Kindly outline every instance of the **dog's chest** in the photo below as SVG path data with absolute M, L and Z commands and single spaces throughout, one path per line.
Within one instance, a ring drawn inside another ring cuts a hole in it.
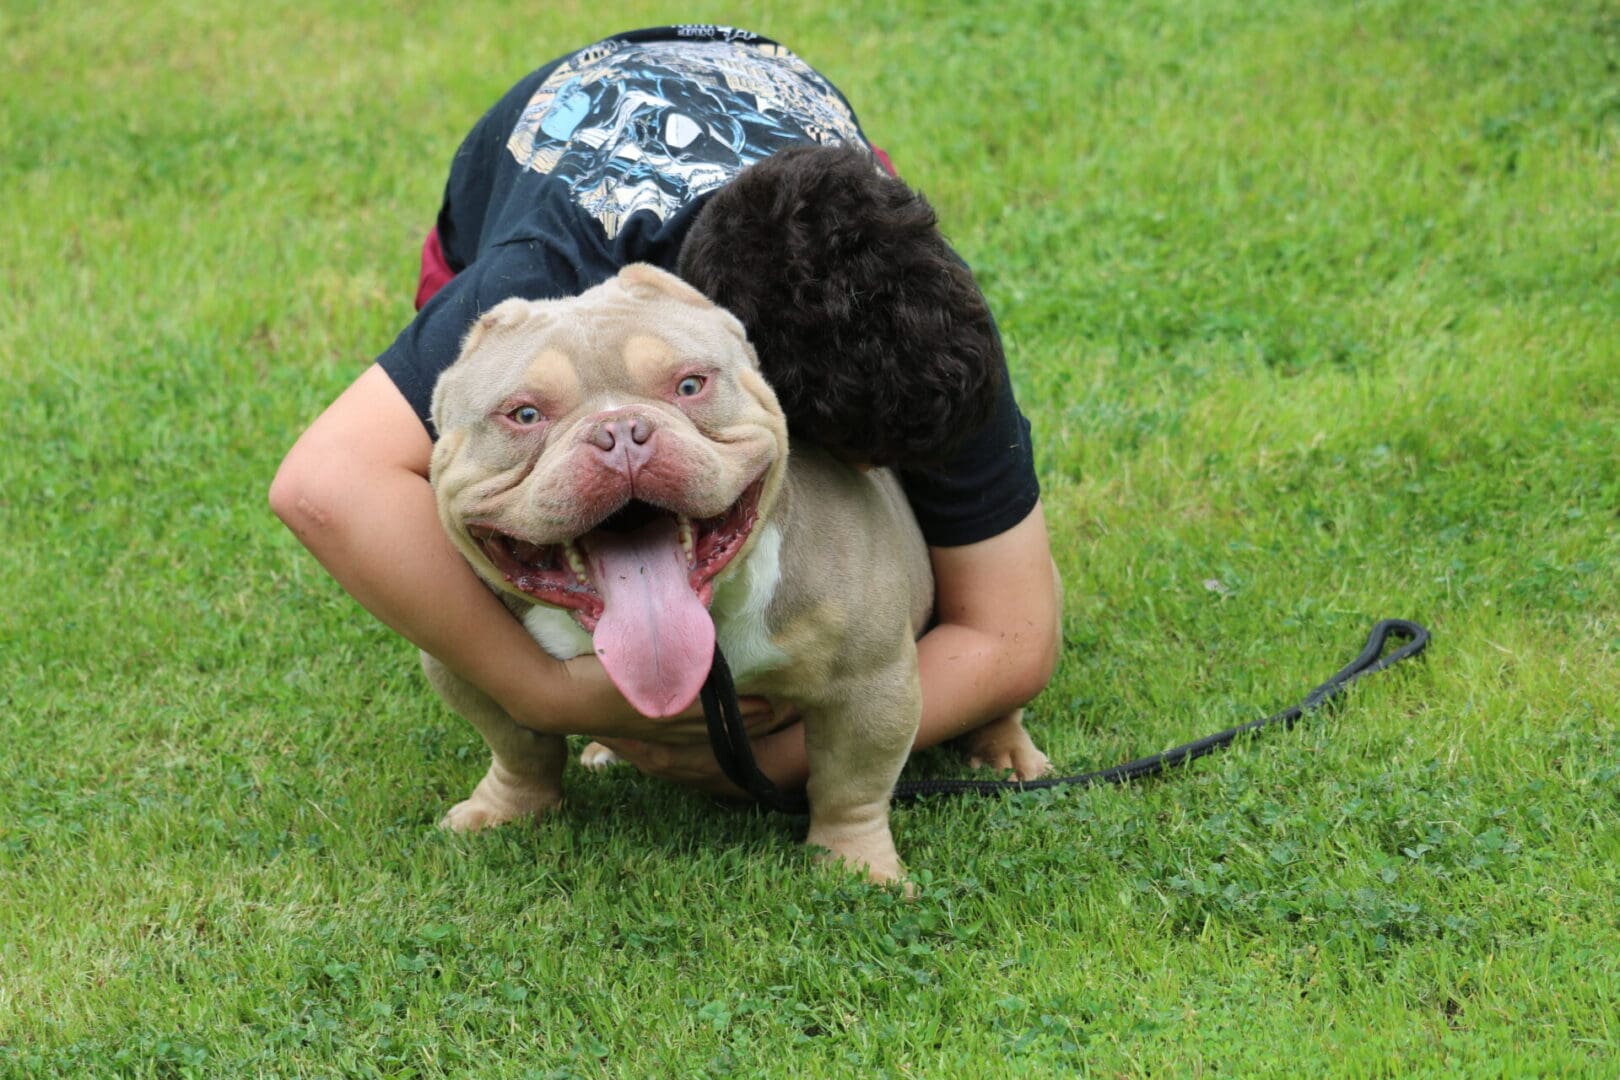
M 710 611 L 715 623 L 718 640 L 737 684 L 780 666 L 788 658 L 772 641 L 767 621 L 767 611 L 781 577 L 782 532 L 775 524 L 765 523 L 754 540 L 754 546 L 740 566 L 717 585 Z M 592 652 L 592 639 L 564 609 L 535 604 L 522 618 L 527 631 L 549 654 L 558 659 L 569 659 Z

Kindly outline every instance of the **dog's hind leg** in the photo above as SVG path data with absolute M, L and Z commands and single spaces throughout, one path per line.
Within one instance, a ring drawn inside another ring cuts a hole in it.
M 439 824 L 454 831 L 474 831 L 521 818 L 538 818 L 558 806 L 562 799 L 561 778 L 567 750 L 563 737 L 542 735 L 516 723 L 494 701 L 425 652 L 421 662 L 431 684 L 449 706 L 478 729 L 493 754 L 489 770 L 467 799 L 450 808 Z

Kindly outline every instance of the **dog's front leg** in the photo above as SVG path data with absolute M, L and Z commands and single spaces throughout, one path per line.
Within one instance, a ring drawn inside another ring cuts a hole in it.
M 892 790 L 913 744 L 921 715 L 921 695 L 913 657 L 907 662 L 839 688 L 848 692 L 843 700 L 807 710 L 804 719 L 809 771 L 810 828 L 805 842 L 822 848 L 845 863 L 863 870 L 874 883 L 894 883 L 904 874 L 890 831 L 889 813 Z
M 422 664 L 431 684 L 449 706 L 478 729 L 492 752 L 491 766 L 469 798 L 451 807 L 439 824 L 454 831 L 473 831 L 525 817 L 538 818 L 558 806 L 562 800 L 561 778 L 568 748 L 563 737 L 543 735 L 518 724 L 494 701 L 427 653 L 422 654 Z

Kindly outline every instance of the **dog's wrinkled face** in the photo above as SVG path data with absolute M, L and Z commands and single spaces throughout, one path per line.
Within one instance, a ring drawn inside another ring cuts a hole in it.
M 787 456 L 786 422 L 737 321 L 677 278 L 650 266 L 636 265 L 577 297 L 553 301 L 508 300 L 487 313 L 469 332 L 457 362 L 442 375 L 433 395 L 433 418 L 440 435 L 430 471 L 441 519 L 453 542 L 486 581 L 526 600 L 567 608 L 593 638 L 594 649 L 625 698 L 648 716 L 671 715 L 692 703 L 711 664 L 715 631 L 707 611 L 717 576 L 743 553 L 781 483 Z

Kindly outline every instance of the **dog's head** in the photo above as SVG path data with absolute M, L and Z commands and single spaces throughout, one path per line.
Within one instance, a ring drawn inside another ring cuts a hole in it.
M 440 435 L 430 466 L 440 518 L 453 542 L 484 580 L 524 600 L 566 608 L 593 637 L 595 651 L 626 698 L 647 716 L 670 715 L 690 705 L 711 665 L 715 632 L 707 610 L 718 577 L 747 553 L 757 523 L 768 513 L 784 476 L 789 441 L 785 419 L 738 321 L 677 278 L 651 266 L 635 265 L 575 298 L 547 301 L 507 300 L 488 312 L 468 331 L 459 357 L 434 388 L 432 415 Z

